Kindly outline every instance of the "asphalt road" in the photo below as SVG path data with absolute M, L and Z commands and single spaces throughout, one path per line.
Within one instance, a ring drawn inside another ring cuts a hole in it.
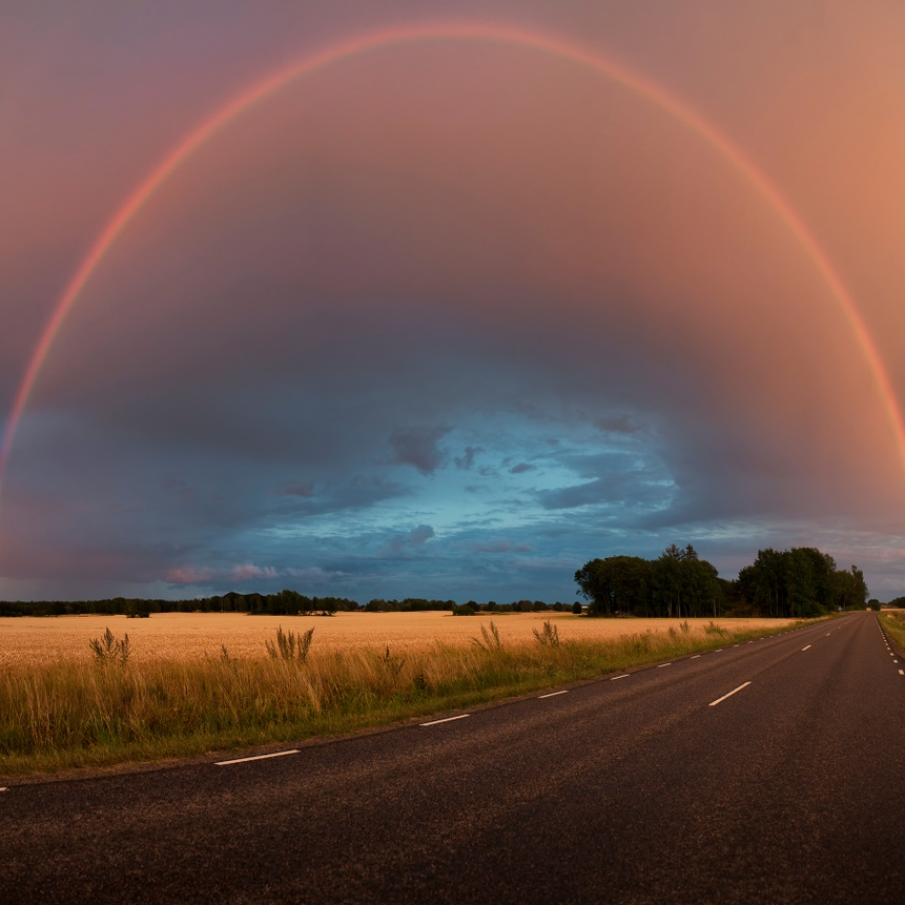
M 196 763 L 176 768 L 76 781 L 15 785 L 0 793 L 0 902 L 288 902 L 691 903 L 877 903 L 901 901 L 905 892 L 905 660 L 889 647 L 874 615 L 858 615 L 534 698 L 494 706 L 453 720 L 302 747 L 298 753 L 234 764 Z

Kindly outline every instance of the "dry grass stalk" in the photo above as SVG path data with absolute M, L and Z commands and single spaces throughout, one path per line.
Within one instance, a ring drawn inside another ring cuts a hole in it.
M 476 637 L 472 638 L 472 643 L 489 653 L 495 653 L 502 650 L 502 644 L 498 629 L 492 619 L 488 628 L 480 625 L 481 638 Z
M 276 631 L 276 643 L 265 641 L 266 650 L 272 659 L 280 659 L 304 663 L 307 659 L 314 631 L 313 627 L 299 635 L 292 631 L 284 632 L 281 626 Z
M 541 645 L 549 647 L 559 647 L 560 643 L 558 632 L 558 628 L 549 621 L 544 621 L 543 630 L 533 629 L 533 633 L 536 639 Z
M 90 640 L 89 647 L 93 654 L 96 662 L 104 664 L 114 662 L 118 662 L 123 665 L 127 663 L 130 653 L 130 643 L 128 634 L 124 634 L 123 639 L 116 639 L 108 627 L 100 638 Z

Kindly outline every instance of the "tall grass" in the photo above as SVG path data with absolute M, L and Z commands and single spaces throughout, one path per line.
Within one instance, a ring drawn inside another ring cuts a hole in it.
M 235 659 L 226 650 L 202 660 L 160 660 L 148 662 L 63 662 L 47 667 L 17 665 L 0 670 L 0 776 L 205 753 L 211 751 L 343 732 L 531 692 L 564 683 L 583 680 L 780 630 L 658 634 L 649 632 L 604 640 L 561 640 L 553 626 L 535 633 L 536 641 L 506 642 L 493 624 L 465 647 L 440 644 L 407 650 L 403 658 L 388 648 L 318 651 L 310 636 L 292 645 L 286 634 L 259 659 Z

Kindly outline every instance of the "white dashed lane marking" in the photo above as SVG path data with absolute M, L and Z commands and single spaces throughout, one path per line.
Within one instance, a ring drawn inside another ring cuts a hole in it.
M 449 722 L 463 719 L 469 717 L 471 714 L 464 714 L 460 715 L 431 721 L 420 724 L 423 727 L 427 727 Z
M 291 749 L 274 753 L 248 757 L 219 762 L 214 765 L 221 766 L 230 765 L 279 757 L 296 754 L 300 753 L 298 749 Z
M 803 648 L 802 647 L 802 652 L 803 652 L 811 648 L 813 646 L 809 644 Z
M 664 663 L 657 666 L 658 669 L 661 668 L 667 667 L 672 665 L 671 661 L 668 663 Z
M 618 676 L 617 676 L 610 679 L 610 681 L 613 681 L 630 677 L 630 674 L 623 674 Z
M 749 680 L 721 697 L 711 702 L 708 706 L 712 707 L 717 705 L 739 692 L 751 684 Z
M 560 695 L 566 694 L 568 690 L 561 690 L 539 696 L 538 700 L 539 699 L 544 699 L 549 698 Z

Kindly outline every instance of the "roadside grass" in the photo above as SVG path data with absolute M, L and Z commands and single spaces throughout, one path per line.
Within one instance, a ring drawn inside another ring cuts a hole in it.
M 722 647 L 787 630 L 789 626 L 731 631 L 711 623 L 700 633 L 674 628 L 665 633 L 644 632 L 600 640 L 562 640 L 550 622 L 529 641 L 508 642 L 493 623 L 465 647 L 440 643 L 396 653 L 389 648 L 317 651 L 316 640 L 279 635 L 259 659 L 231 657 L 227 648 L 201 660 L 158 660 L 136 663 L 122 657 L 97 657 L 94 662 L 61 662 L 48 666 L 17 665 L 0 669 L 0 778 L 89 767 L 197 756 L 211 752 L 342 734 L 515 697 Z
M 884 629 L 901 651 L 905 651 L 905 613 L 901 612 L 888 612 L 879 614 L 880 621 Z

